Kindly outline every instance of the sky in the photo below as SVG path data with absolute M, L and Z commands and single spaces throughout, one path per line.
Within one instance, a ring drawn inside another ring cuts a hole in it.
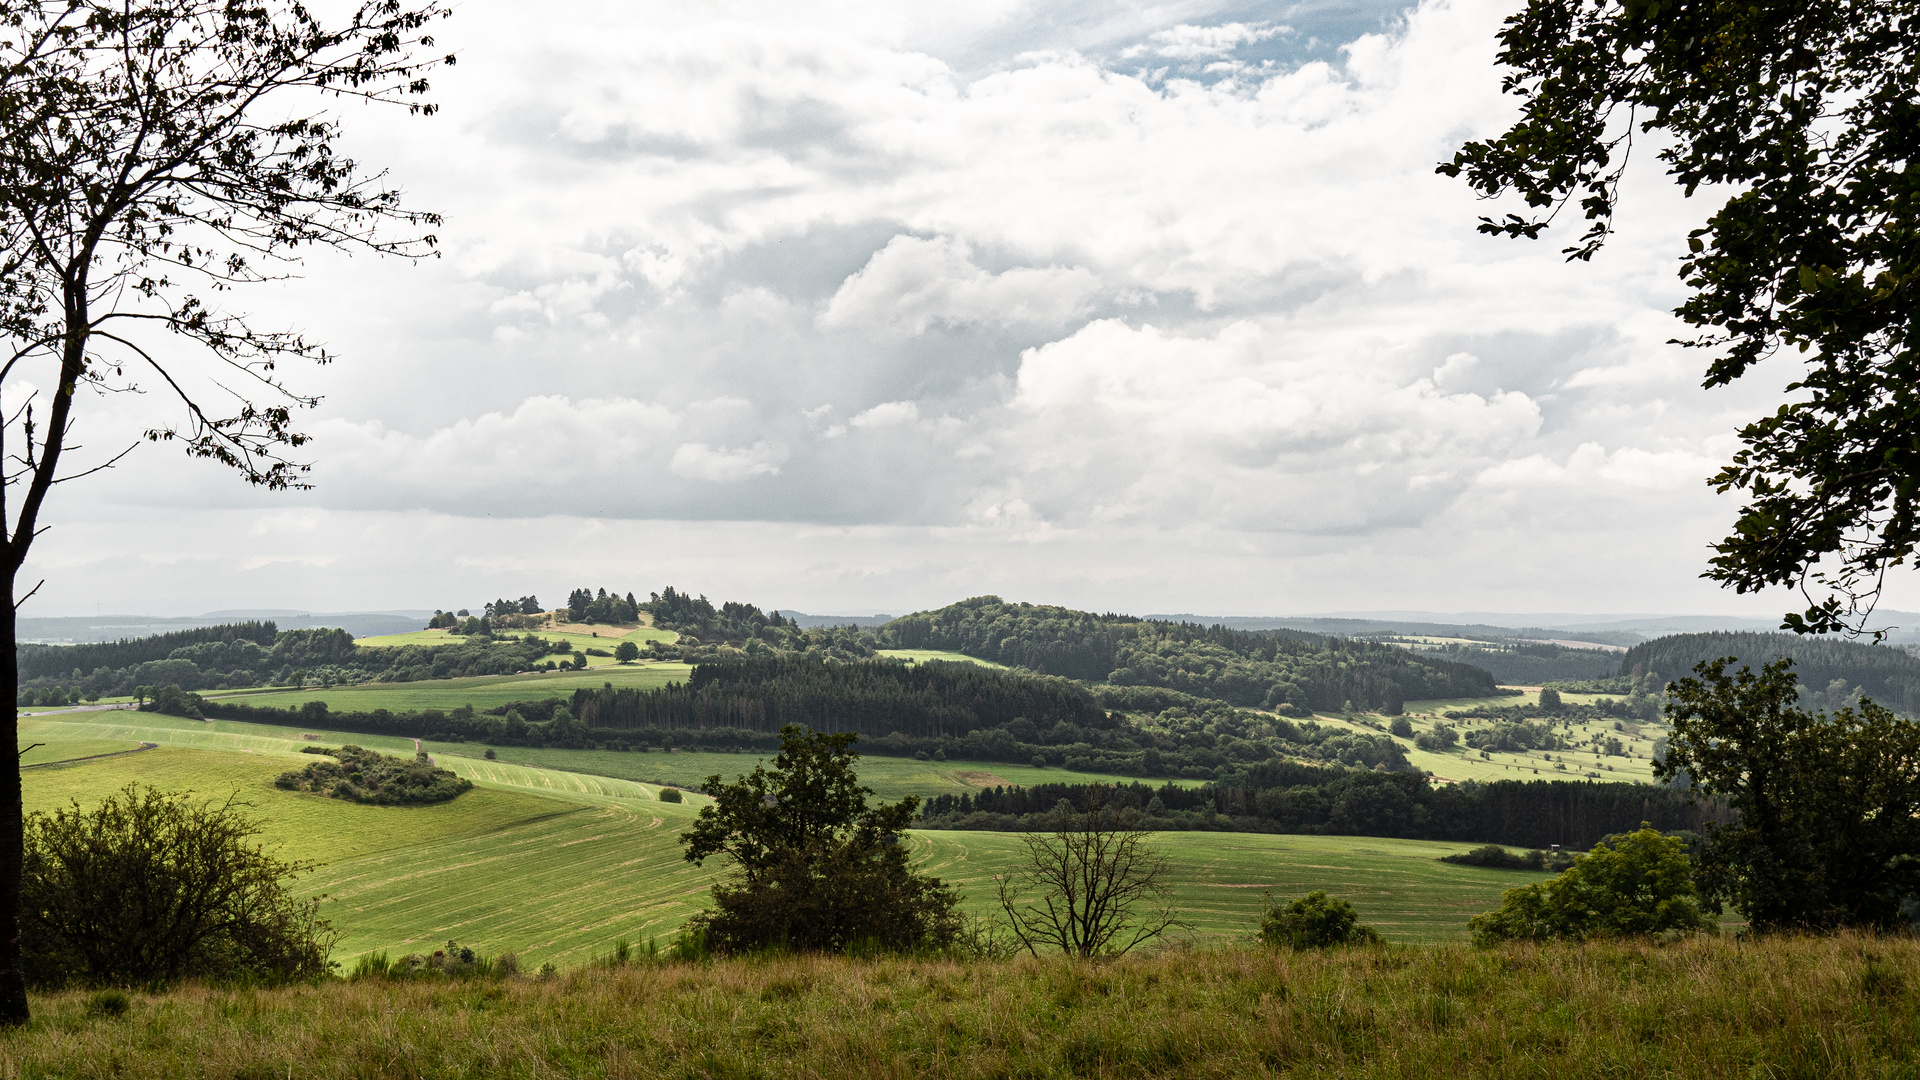
M 524 4 L 465 0 L 435 33 L 460 62 L 433 79 L 438 115 L 342 107 L 349 150 L 444 220 L 439 257 L 419 263 L 318 252 L 290 280 L 227 293 L 229 309 L 327 341 L 339 361 L 287 374 L 324 403 L 306 416 L 314 491 L 267 494 L 165 447 L 142 447 L 114 469 L 57 489 L 26 575 L 46 582 L 22 614 L 453 608 L 531 592 L 557 604 L 572 587 L 663 588 L 825 614 L 906 613 L 981 594 L 1100 610 L 1258 615 L 1367 610 L 1778 613 L 1793 596 L 1735 597 L 1698 577 L 1738 506 L 1704 481 L 1733 452 L 1737 426 L 1776 405 L 1792 368 L 1765 366 L 1733 388 L 1701 389 L 1702 356 L 1677 347 L 1678 259 L 1714 193 L 1684 200 L 1642 146 L 1630 166 L 1617 235 L 1591 264 L 1562 261 L 1572 223 L 1531 244 L 1476 235 L 1486 204 L 1433 168 L 1465 140 L 1499 133 L 1515 113 L 1500 89 L 1493 34 L 1516 0 L 1397 3 L 861 2 L 551 3 L 535 23 Z M 171 406 L 154 392 L 83 400 L 78 464 L 109 456 Z M 1888 602 L 1920 603 L 1896 580 Z

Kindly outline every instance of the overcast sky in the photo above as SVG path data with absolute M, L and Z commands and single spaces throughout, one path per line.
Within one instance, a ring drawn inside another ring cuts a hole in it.
M 1396 3 L 689 2 L 544 5 L 465 0 L 439 33 L 461 62 L 436 78 L 437 117 L 347 109 L 353 151 L 446 219 L 437 261 L 313 258 L 299 281 L 231 296 L 264 325 L 294 325 L 332 344 L 340 363 L 291 375 L 326 402 L 311 417 L 314 492 L 265 495 L 163 448 L 144 448 L 117 471 L 60 488 L 28 576 L 48 580 L 24 614 L 185 613 L 244 606 L 333 610 L 467 606 L 533 591 L 554 604 L 578 584 L 648 591 L 670 584 L 721 597 L 821 613 L 903 612 L 983 593 L 1104 610 L 1268 614 L 1340 610 L 1778 612 L 1787 598 L 1734 598 L 1697 578 L 1735 506 L 1703 483 L 1790 373 L 1764 369 L 1734 389 L 1700 390 L 1701 357 L 1676 348 L 1677 258 L 1705 206 L 1680 199 L 1641 152 L 1614 242 L 1589 265 L 1560 260 L 1573 227 L 1532 245 L 1476 236 L 1481 203 L 1432 168 L 1465 139 L 1499 132 L 1513 112 L 1499 92 L 1492 35 L 1517 0 Z M 115 448 L 158 401 L 152 397 L 85 401 L 88 454 Z

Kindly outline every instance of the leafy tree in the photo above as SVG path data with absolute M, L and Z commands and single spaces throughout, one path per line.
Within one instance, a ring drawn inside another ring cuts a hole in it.
M 1389 732 L 1397 737 L 1406 738 L 1413 738 L 1414 731 L 1410 720 L 1403 716 L 1394 718 L 1389 724 Z
M 1056 950 L 1070 956 L 1120 955 L 1186 924 L 1170 906 L 1169 862 L 1147 846 L 1138 811 L 1109 809 L 1097 794 L 1082 812 L 1065 803 L 1054 810 L 1049 831 L 1022 834 L 1022 850 L 1015 868 L 996 879 L 996 900 L 1007 917 L 1017 944 L 1032 954 Z
M 1648 936 L 1670 933 L 1715 932 L 1714 924 L 1702 910 L 1691 873 L 1691 863 L 1680 840 L 1643 825 L 1640 830 L 1600 843 L 1554 879 L 1506 891 L 1500 909 L 1472 917 L 1468 927 L 1475 945 L 1489 945 L 1508 940 L 1542 941 L 1556 938 L 1578 940 L 1601 937 Z
M 713 799 L 682 838 L 686 859 L 700 866 L 706 858 L 722 854 L 735 866 L 737 877 L 713 887 L 714 908 L 695 916 L 695 925 L 720 952 L 737 952 L 774 945 L 837 953 L 858 945 L 904 948 L 948 945 L 958 931 L 957 894 L 938 880 L 913 872 L 900 837 L 918 810 L 917 798 L 868 806 L 871 789 L 857 784 L 852 733 L 828 734 L 789 724 L 781 733 L 781 748 L 771 771 L 760 765 L 730 785 L 714 774 L 703 785 Z
M 614 650 L 614 658 L 620 663 L 624 664 L 631 663 L 639 658 L 640 651 L 636 643 L 630 640 L 621 640 Z
M 1259 936 L 1262 942 L 1273 947 L 1285 946 L 1298 950 L 1346 945 L 1374 944 L 1381 940 L 1374 928 L 1359 923 L 1357 912 L 1348 900 L 1330 897 L 1323 891 L 1315 891 L 1284 906 L 1270 904 L 1261 921 Z
M 1524 99 L 1521 118 L 1502 137 L 1467 144 L 1439 171 L 1466 179 L 1487 198 L 1513 191 L 1529 206 L 1529 214 L 1480 219 L 1485 234 L 1535 238 L 1575 199 L 1590 228 L 1566 254 L 1589 260 L 1608 237 L 1633 138 L 1658 132 L 1659 158 L 1688 196 L 1716 186 L 1727 194 L 1702 227 L 1693 230 L 1679 270 L 1694 294 L 1676 312 L 1699 332 L 1685 345 L 1713 350 L 1704 384 L 1725 386 L 1783 347 L 1805 355 L 1805 370 L 1777 411 L 1741 429 L 1743 447 L 1712 481 L 1719 491 L 1742 490 L 1749 498 L 1729 536 L 1716 545 L 1707 575 L 1742 593 L 1787 583 L 1808 591 L 1811 605 L 1785 622 L 1798 631 L 1858 630 L 1887 569 L 1901 563 L 1920 539 L 1920 382 L 1915 379 L 1920 176 L 1910 165 L 1920 88 L 1920 25 L 1910 0 L 1857 0 L 1847 3 L 1676 3 L 1659 0 L 1532 0 L 1499 34 L 1505 90 Z
M 146 440 L 182 443 L 188 454 L 235 468 L 247 482 L 272 489 L 304 486 L 305 465 L 286 456 L 308 440 L 293 424 L 293 411 L 317 402 L 283 382 L 278 365 L 293 359 L 328 360 L 324 350 L 295 334 L 262 331 L 216 302 L 233 285 L 280 277 L 306 244 L 418 256 L 432 251 L 435 216 L 401 209 L 399 197 L 340 150 L 340 125 L 312 107 L 321 94 L 432 110 L 410 98 L 428 89 L 416 52 L 432 43 L 421 31 L 444 11 L 432 0 L 415 9 L 387 0 L 348 4 L 329 25 L 307 7 L 285 2 L 19 0 L 0 14 L 0 326 L 8 359 L 0 371 L 16 378 L 42 364 L 46 391 L 8 418 L 0 436 L 16 438 L 1 492 L 14 496 L 12 521 L 0 520 L 0 566 L 11 600 L 0 619 L 0 694 L 14 699 L 17 585 L 53 483 L 79 475 L 65 455 L 82 392 L 130 389 L 144 371 L 178 399 L 184 420 L 142 432 Z M 15 934 L 23 840 L 18 780 L 0 789 L 0 1022 L 21 1023 L 28 1018 Z M 217 374 L 195 375 L 191 357 L 205 358 Z M 200 348 L 153 348 L 161 340 Z
M 299 899 L 288 882 L 314 864 L 281 862 L 255 842 L 263 828 L 234 801 L 195 803 L 185 796 L 130 784 L 89 811 L 76 804 L 50 813 L 37 813 L 27 820 L 21 923 L 27 969 L 34 984 L 51 987 L 77 982 L 94 985 L 145 986 L 195 976 L 295 978 L 324 974 L 335 932 L 318 914 L 319 898 Z
M 1899 925 L 1901 900 L 1920 894 L 1920 727 L 1867 700 L 1829 715 L 1800 708 L 1797 680 L 1785 658 L 1765 665 L 1757 676 L 1745 666 L 1735 675 L 1725 674 L 1730 658 L 1697 665 L 1696 674 L 1671 686 L 1667 714 L 1673 725 L 1665 756 L 1655 763 L 1656 776 L 1689 776 L 1696 788 L 1721 797 L 1738 816 L 1737 822 L 1709 827 L 1698 873 L 1710 900 L 1733 903 L 1758 930 Z
M 1552 687 L 1545 687 L 1540 690 L 1539 701 L 1539 707 L 1544 711 L 1560 711 L 1563 707 L 1563 702 L 1560 693 Z

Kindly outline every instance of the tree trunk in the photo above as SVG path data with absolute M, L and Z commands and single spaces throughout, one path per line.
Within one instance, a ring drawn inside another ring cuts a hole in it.
M 0 1024 L 15 1026 L 27 1023 L 30 1015 L 23 974 L 19 912 L 24 854 L 24 841 L 21 779 L 17 756 L 15 767 L 0 769 L 0 795 Z M 7 574 L 4 608 L 0 613 L 0 690 L 8 701 L 18 702 L 19 676 L 16 643 L 17 632 L 13 574 Z M 7 706 L 6 745 L 18 748 L 17 706 Z

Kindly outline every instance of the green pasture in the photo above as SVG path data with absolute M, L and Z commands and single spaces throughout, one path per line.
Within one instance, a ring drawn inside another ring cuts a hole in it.
M 321 861 L 301 887 L 327 897 L 327 914 L 344 932 L 336 957 L 346 960 L 372 948 L 398 952 L 430 948 L 452 937 L 487 952 L 514 950 L 530 963 L 579 964 L 623 937 L 636 941 L 670 932 L 702 905 L 721 867 L 695 868 L 683 861 L 677 835 L 708 800 L 690 793 L 683 804 L 661 803 L 645 783 L 555 767 L 569 751 L 502 751 L 505 760 L 485 761 L 474 746 L 427 745 L 438 763 L 474 780 L 477 788 L 449 803 L 431 807 L 368 807 L 272 787 L 274 776 L 309 759 L 298 750 L 349 741 L 398 753 L 411 752 L 411 741 L 121 712 L 29 720 L 22 739 L 65 744 L 157 742 L 158 749 L 26 771 L 23 775 L 28 810 L 93 801 L 133 780 L 214 798 L 236 795 L 249 803 L 284 857 Z M 1287 898 L 1320 888 L 1347 897 L 1390 938 L 1407 941 L 1459 940 L 1468 915 L 1497 905 L 1501 891 L 1539 876 L 1437 863 L 1436 859 L 1471 845 L 1373 839 L 1214 833 L 1162 833 L 1151 841 L 1173 862 L 1176 903 L 1203 938 L 1249 934 L 1266 892 Z M 910 839 L 926 868 L 960 887 L 970 911 L 991 914 L 991 878 L 1011 866 L 1019 841 L 1013 834 L 917 831 Z M 969 763 L 865 758 L 861 777 L 887 797 L 944 784 L 963 791 Z M 646 765 L 670 763 L 730 776 L 752 765 L 754 755 L 600 754 L 579 763 L 607 769 L 605 757 Z M 1083 777 L 1054 770 L 1026 770 L 1058 777 Z M 993 763 L 995 773 L 1020 771 Z
M 928 796 L 969 794 L 994 786 L 1030 786 L 1043 783 L 1133 783 L 1141 778 L 994 762 L 948 761 L 919 761 L 912 758 L 864 755 L 858 766 L 860 778 L 881 799 L 892 801 L 908 795 Z M 541 748 L 495 747 L 498 760 L 657 784 L 693 786 L 716 774 L 730 781 L 763 761 L 771 764 L 772 753 L 634 752 Z M 436 755 L 481 757 L 486 748 L 475 744 L 429 743 L 428 748 Z M 1174 781 L 1196 787 L 1201 781 Z M 1168 781 L 1156 779 L 1143 781 L 1157 785 Z
M 930 661 L 965 662 L 996 670 L 1009 670 L 1005 665 L 972 657 L 962 653 L 942 650 L 908 649 L 875 650 L 879 656 L 904 660 L 910 663 Z
M 1625 731 L 1615 731 L 1613 719 L 1576 722 L 1564 727 L 1559 719 L 1542 713 L 1538 718 L 1555 722 L 1557 732 L 1584 746 L 1592 736 L 1619 738 L 1630 756 L 1611 756 L 1578 749 L 1516 753 L 1495 752 L 1483 760 L 1478 751 L 1459 745 L 1449 752 L 1437 753 L 1419 749 L 1411 738 L 1396 738 L 1414 766 L 1445 782 L 1585 778 L 1596 771 L 1601 782 L 1653 783 L 1651 755 L 1653 743 L 1671 729 L 1663 723 L 1625 723 Z M 1392 718 L 1372 715 L 1356 719 L 1318 714 L 1314 719 L 1321 724 L 1368 734 L 1392 736 L 1386 729 Z M 1484 720 L 1441 721 L 1438 708 L 1415 713 L 1410 702 L 1408 716 L 1416 735 L 1442 721 L 1451 724 L 1463 734 L 1491 722 Z M 1448 702 L 1447 708 L 1466 707 Z M 1503 699 L 1516 704 L 1519 699 Z
M 632 628 L 583 624 L 559 624 L 569 628 L 549 627 L 527 630 L 500 630 L 501 637 L 518 637 L 528 633 L 547 640 L 568 642 L 577 652 L 591 646 L 611 651 L 621 640 L 630 640 L 644 649 L 649 641 L 674 642 L 678 640 L 678 633 L 647 626 Z M 419 645 L 465 644 L 468 639 L 461 635 L 450 634 L 445 628 L 355 639 L 356 646 L 374 648 Z M 607 658 L 589 657 L 590 664 Z
M 517 702 L 570 697 L 577 688 L 597 689 L 609 683 L 617 687 L 652 689 L 689 679 L 691 665 L 667 661 L 643 661 L 625 665 L 612 664 L 582 671 L 527 672 L 522 674 L 394 683 L 368 683 L 334 687 L 218 695 L 223 698 L 279 707 L 296 707 L 309 701 L 323 701 L 334 711 L 370 711 L 381 708 L 396 712 L 430 709 L 450 710 L 465 704 L 480 710 Z

